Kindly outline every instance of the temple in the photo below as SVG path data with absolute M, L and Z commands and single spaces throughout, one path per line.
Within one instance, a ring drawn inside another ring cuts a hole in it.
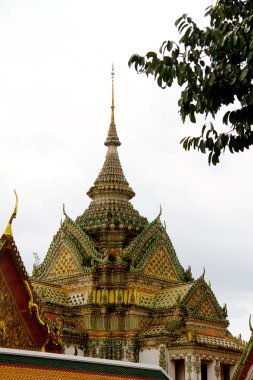
M 130 204 L 135 194 L 124 175 L 117 150 L 121 144 L 116 130 L 114 98 L 114 70 L 112 70 L 112 93 L 111 120 L 107 137 L 104 144 L 107 148 L 104 164 L 95 181 L 87 193 L 91 200 L 88 208 L 74 220 L 69 217 L 63 207 L 64 219 L 54 237 L 42 264 L 34 264 L 33 276 L 29 279 L 41 318 L 51 331 L 60 334 L 62 353 L 98 358 L 119 360 L 160 365 L 172 378 L 177 380 L 212 379 L 230 380 L 233 374 L 244 344 L 229 333 L 226 307 L 220 306 L 211 288 L 206 282 L 203 274 L 196 280 L 192 279 L 191 270 L 182 268 L 159 214 L 151 223 Z

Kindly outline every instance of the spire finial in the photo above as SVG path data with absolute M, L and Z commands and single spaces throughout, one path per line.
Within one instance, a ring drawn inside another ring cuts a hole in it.
M 111 73 L 112 83 L 112 94 L 111 113 L 111 120 L 108 135 L 106 140 L 105 143 L 106 146 L 112 145 L 116 146 L 120 146 L 121 144 L 118 137 L 116 129 L 114 114 L 114 108 L 115 110 L 114 101 L 114 78 L 115 76 L 114 65 L 112 62 L 112 69 Z
M 112 70 L 111 74 L 112 80 L 112 98 L 111 113 L 111 124 L 114 124 L 115 123 L 114 118 L 114 108 L 115 110 L 114 101 L 114 78 L 115 74 L 114 69 L 114 65 L 112 62 Z
M 111 75 L 112 77 L 112 81 L 114 81 L 115 72 L 114 71 L 114 63 L 112 63 L 112 70 Z
M 15 206 L 13 212 L 11 216 L 4 232 L 4 235 L 13 237 L 12 229 L 11 225 L 14 218 L 16 218 L 18 206 L 18 199 L 16 191 L 14 190 L 15 197 L 16 199 Z

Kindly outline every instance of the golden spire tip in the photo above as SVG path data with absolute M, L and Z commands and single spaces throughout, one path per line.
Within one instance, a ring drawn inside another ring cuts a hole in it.
M 13 237 L 12 229 L 11 225 L 14 218 L 16 218 L 18 207 L 18 197 L 16 192 L 14 189 L 15 199 L 16 197 L 15 206 L 13 212 L 10 218 L 5 230 L 4 235 Z

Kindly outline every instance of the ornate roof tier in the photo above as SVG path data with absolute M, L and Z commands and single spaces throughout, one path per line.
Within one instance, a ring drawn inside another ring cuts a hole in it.
M 112 66 L 112 94 L 111 117 L 111 121 L 107 137 L 105 143 L 108 149 L 103 167 L 93 185 L 89 190 L 87 194 L 92 200 L 87 210 L 82 215 L 78 217 L 76 221 L 86 233 L 96 238 L 97 241 L 105 247 L 110 243 L 110 246 L 123 247 L 128 243 L 131 238 L 136 236 L 148 223 L 147 219 L 141 216 L 138 211 L 134 209 L 132 205 L 129 201 L 133 198 L 135 194 L 125 177 L 118 155 L 117 147 L 121 145 L 117 133 L 114 116 L 114 69 Z

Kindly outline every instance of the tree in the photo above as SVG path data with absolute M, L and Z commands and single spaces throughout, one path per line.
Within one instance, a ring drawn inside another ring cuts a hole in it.
M 196 149 L 203 153 L 209 153 L 208 160 L 209 164 L 216 165 L 222 152 L 228 149 L 231 153 L 243 151 L 253 145 L 253 133 L 252 129 L 253 121 L 253 0 L 218 0 L 216 5 L 208 7 L 205 14 L 209 19 L 209 26 L 203 29 L 199 28 L 192 18 L 184 14 L 175 22 L 180 36 L 179 42 L 169 41 L 164 41 L 158 53 L 149 51 L 144 57 L 134 53 L 129 61 L 129 66 L 133 65 L 138 73 L 144 73 L 148 76 L 152 75 L 161 88 L 171 87 L 175 80 L 182 88 L 181 95 L 178 102 L 180 114 L 183 122 L 188 117 L 192 123 L 196 123 L 196 115 L 201 114 L 212 117 L 212 122 L 223 106 L 228 106 L 223 115 L 222 126 L 226 128 L 218 131 L 213 122 L 203 124 L 199 137 L 185 137 L 181 142 L 185 150 Z

